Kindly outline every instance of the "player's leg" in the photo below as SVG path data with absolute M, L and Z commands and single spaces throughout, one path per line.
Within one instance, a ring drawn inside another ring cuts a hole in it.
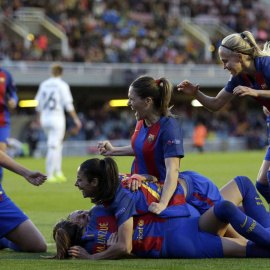
M 8 248 L 14 251 L 21 252 L 23 251 L 19 248 L 19 247 L 9 240 L 4 237 L 0 239 L 0 250 L 3 249 Z
M 269 186 L 270 178 L 270 170 L 269 172 L 270 164 L 270 147 L 268 147 L 268 149 L 258 174 L 256 183 L 256 187 L 259 192 L 265 199 L 270 206 L 270 184 Z
M 40 232 L 35 226 L 30 219 L 27 219 L 14 229 L 5 235 L 5 238 L 9 240 L 23 251 L 26 252 L 46 252 L 47 248 L 46 242 L 44 238 Z
M 224 257 L 238 257 L 259 258 L 270 258 L 270 250 L 261 246 L 260 246 L 253 242 L 245 239 L 235 239 L 223 237 L 221 237 L 221 240 L 223 249 Z
M 0 202 L 0 249 L 5 248 L 10 248 L 16 251 L 20 251 L 39 252 L 46 250 L 46 242 L 41 234 L 34 225 L 18 206 L 9 198 L 1 187 L 1 183 L 0 186 L 2 196 Z
M 54 183 L 58 181 L 57 180 L 54 174 L 55 174 L 58 162 L 59 145 L 59 141 L 57 129 L 55 126 L 51 125 L 51 126 L 47 128 L 47 146 L 48 148 L 46 158 L 46 168 L 47 176 L 48 178 L 46 182 L 50 183 Z
M 65 130 L 65 126 L 62 125 L 62 126 L 57 127 L 57 129 L 55 129 L 54 138 L 56 149 L 55 153 L 56 157 L 55 172 L 55 176 L 58 182 L 64 182 L 67 180 L 62 171 L 62 143 L 64 138 Z
M 56 178 L 55 180 L 54 175 L 56 160 L 56 154 L 57 152 L 55 147 L 53 146 L 48 146 L 46 158 L 46 167 L 47 177 L 48 177 L 46 182 L 50 183 L 51 182 L 56 182 Z
M 230 201 L 225 200 L 217 203 L 214 207 L 210 209 L 201 216 L 199 220 L 199 228 L 204 231 L 212 233 L 219 233 L 230 223 L 237 232 L 244 237 L 258 244 L 263 246 L 270 247 L 270 232 L 253 219 L 244 214 L 241 210 Z
M 259 222 L 262 226 L 266 228 L 270 227 L 270 220 L 267 212 L 260 197 L 255 188 L 253 184 L 249 178 L 244 176 L 237 176 L 222 188 L 220 191 L 224 199 L 233 202 L 237 206 L 242 203 L 244 210 L 245 214 Z

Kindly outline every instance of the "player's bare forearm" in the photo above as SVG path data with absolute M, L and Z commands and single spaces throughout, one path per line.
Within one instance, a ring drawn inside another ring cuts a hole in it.
M 0 166 L 1 166 L 7 169 L 24 177 L 26 177 L 29 173 L 30 171 L 26 168 L 21 165 L 12 159 L 6 154 L 2 151 L 0 151 Z

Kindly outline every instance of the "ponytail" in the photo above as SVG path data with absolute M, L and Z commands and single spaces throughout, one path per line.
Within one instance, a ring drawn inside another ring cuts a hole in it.
M 55 241 L 56 245 L 57 254 L 56 254 L 55 258 L 60 259 L 66 259 L 70 257 L 68 253 L 68 249 L 69 250 L 71 246 L 77 245 L 81 245 L 82 243 L 81 236 L 82 238 L 82 228 L 80 227 L 74 222 L 67 220 L 62 220 L 56 224 L 53 230 L 53 237 Z

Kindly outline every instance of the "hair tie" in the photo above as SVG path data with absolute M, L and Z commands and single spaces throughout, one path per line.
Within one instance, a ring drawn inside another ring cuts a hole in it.
M 240 52 L 234 49 L 232 49 L 222 44 L 221 46 L 220 44 L 220 46 L 225 48 L 236 53 L 240 53 L 246 55 L 250 55 L 250 54 L 242 52 Z
M 158 84 L 158 86 L 161 82 L 160 78 L 159 80 L 158 78 L 156 81 Z
M 240 36 L 243 38 L 241 39 L 245 39 L 245 35 L 242 31 L 242 33 L 240 33 Z
M 221 46 L 220 44 L 220 46 L 225 48 L 236 53 L 240 53 L 236 50 L 234 49 L 232 49 L 222 44 Z

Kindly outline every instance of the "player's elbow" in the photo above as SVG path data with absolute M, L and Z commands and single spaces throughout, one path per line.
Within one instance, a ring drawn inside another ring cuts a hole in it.
M 132 244 L 122 244 L 120 245 L 119 246 L 119 251 L 120 251 L 122 256 L 124 256 L 130 254 L 132 250 Z

